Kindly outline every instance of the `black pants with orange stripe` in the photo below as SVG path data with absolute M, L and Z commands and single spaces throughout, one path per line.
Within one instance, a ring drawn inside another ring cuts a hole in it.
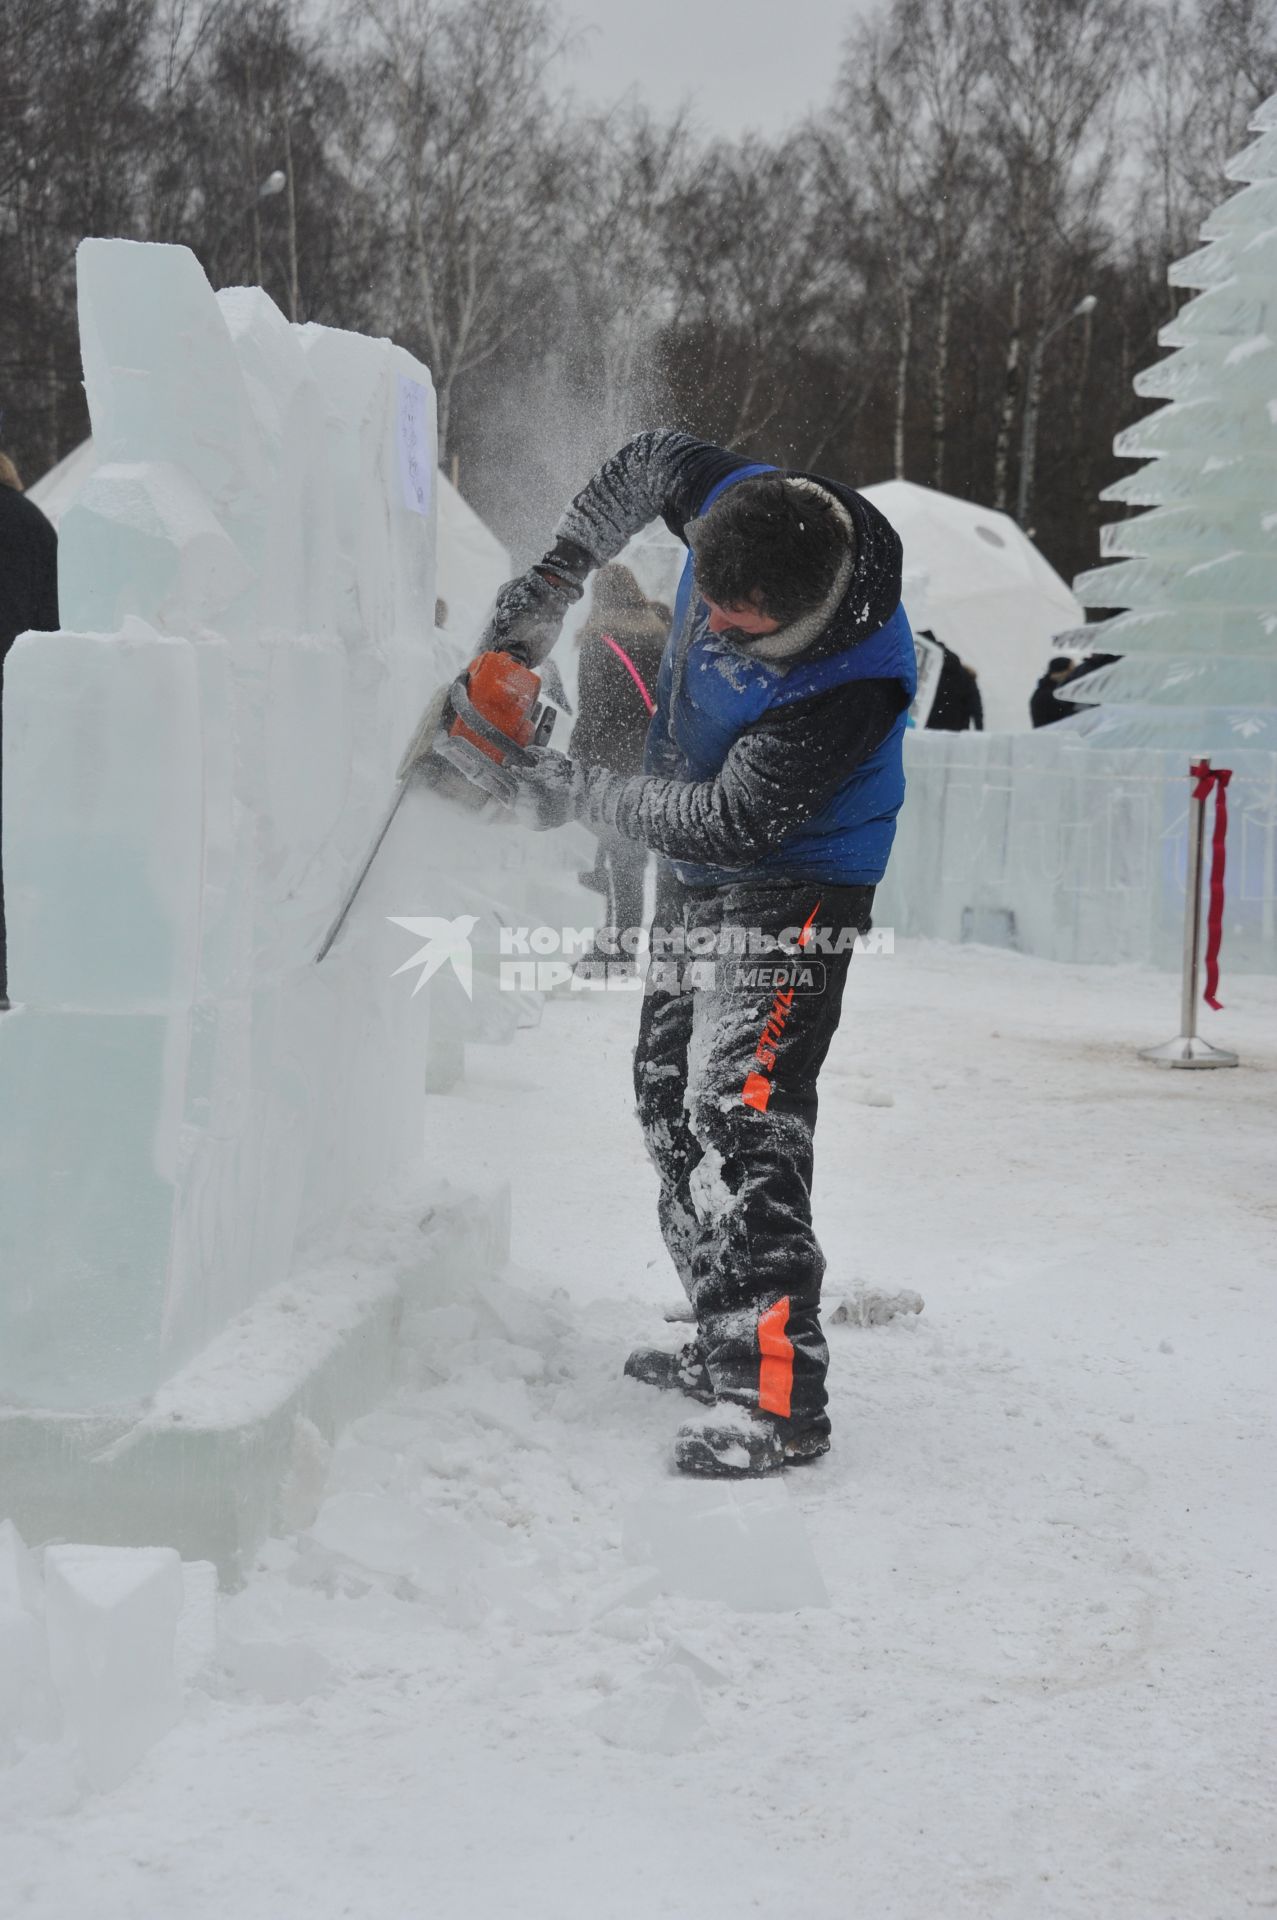
M 691 1302 L 716 1395 L 802 1424 L 826 1422 L 828 1351 L 818 1318 L 824 1258 L 812 1227 L 811 1192 L 818 1077 L 837 1027 L 855 932 L 869 927 L 874 888 L 796 883 L 682 887 L 662 864 L 654 917 L 653 960 L 645 994 L 634 1066 L 639 1119 L 659 1180 L 659 1215 L 665 1243 Z

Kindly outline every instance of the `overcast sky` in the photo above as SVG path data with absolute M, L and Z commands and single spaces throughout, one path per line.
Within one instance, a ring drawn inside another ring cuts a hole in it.
M 564 0 L 563 13 L 590 32 L 571 60 L 568 77 L 576 95 L 593 103 L 609 102 L 633 86 L 655 108 L 669 111 L 690 95 L 708 130 L 736 134 L 756 128 L 772 134 L 827 101 L 847 31 L 874 9 L 873 0 Z

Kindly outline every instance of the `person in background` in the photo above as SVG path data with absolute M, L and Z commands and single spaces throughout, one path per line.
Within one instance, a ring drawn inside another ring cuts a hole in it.
M 21 479 L 12 459 L 0 452 L 0 756 L 2 752 L 3 664 L 16 637 L 29 630 L 54 631 L 60 626 L 57 585 L 57 537 L 53 527 L 37 507 L 24 497 Z M 0 872 L 0 1010 L 7 1009 L 7 961 L 3 897 L 3 876 Z
M 654 709 L 659 672 L 670 623 L 644 595 L 632 571 L 616 563 L 601 567 L 593 579 L 590 615 L 579 636 L 578 714 L 568 751 L 586 765 L 603 767 L 622 775 L 641 772 L 650 717 Z M 649 851 L 641 842 L 618 835 L 600 836 L 594 872 L 581 876 L 584 884 L 606 895 L 605 927 L 621 930 L 642 925 L 644 882 Z
M 1057 656 L 1050 661 L 1046 671 L 1037 684 L 1030 699 L 1030 716 L 1033 727 L 1038 728 L 1053 724 L 1083 710 L 1085 703 L 1071 702 L 1061 697 L 1063 687 L 1102 667 L 1115 663 L 1122 656 L 1096 653 L 1077 659 L 1066 656 Z
M 935 696 L 925 724 L 926 729 L 958 731 L 983 730 L 983 707 L 976 674 L 953 649 L 928 630 L 920 630 L 941 647 L 944 658 Z

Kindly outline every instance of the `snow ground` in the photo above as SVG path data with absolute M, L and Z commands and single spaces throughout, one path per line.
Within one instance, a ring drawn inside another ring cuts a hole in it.
M 1072 969 L 977 949 L 908 944 L 853 966 L 844 1025 L 823 1080 L 817 1200 L 830 1306 L 861 1285 L 918 1289 L 926 1312 L 879 1327 L 831 1326 L 835 1452 L 787 1481 L 830 1594 L 829 1606 L 757 1613 L 659 1591 L 620 1551 L 627 1511 L 645 1499 L 683 1500 L 665 1458 L 681 1406 L 618 1378 L 621 1358 L 673 1298 L 628 1095 L 631 997 L 556 1002 L 512 1050 L 473 1048 L 469 1085 L 431 1110 L 434 1172 L 511 1174 L 520 1271 L 481 1298 L 459 1290 L 413 1328 L 413 1383 L 339 1446 L 311 1539 L 273 1543 L 226 1615 L 235 1685 L 195 1695 L 184 1722 L 115 1793 L 72 1803 L 58 1772 L 0 1777 L 0 1882 L 13 1915 L 338 1920 L 735 1920 L 802 1913 L 809 1920 L 1227 1920 L 1277 1907 L 1266 1747 L 1272 1730 L 1272 1409 L 1277 980 L 1231 979 L 1208 1033 L 1242 1051 L 1237 1072 L 1163 1074 L 1134 1055 L 1174 1029 L 1176 982 L 1135 970 Z M 778 1533 L 774 1574 L 802 1579 Z

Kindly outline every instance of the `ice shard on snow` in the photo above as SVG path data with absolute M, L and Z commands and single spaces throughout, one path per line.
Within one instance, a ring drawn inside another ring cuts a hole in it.
M 1169 269 L 1170 284 L 1194 293 L 1158 337 L 1172 354 L 1135 377 L 1136 393 L 1165 403 L 1116 437 L 1115 452 L 1146 463 L 1105 491 L 1103 499 L 1146 510 L 1102 529 L 1102 552 L 1108 562 L 1075 581 L 1076 594 L 1090 608 L 1123 610 L 1085 631 L 1088 645 L 1123 657 L 1069 690 L 1070 699 L 1102 702 L 1097 710 L 1068 724 L 1100 746 L 1177 745 L 1200 751 L 1277 748 L 1277 101 L 1274 95 L 1249 121 L 1257 138 L 1224 169 L 1241 188 L 1209 217 L 1200 231 L 1205 245 Z
M 54 1545 L 45 1554 L 49 1654 L 57 1690 L 90 1784 L 102 1791 L 118 1785 L 145 1752 L 175 1726 L 181 1707 L 175 1648 L 184 1592 L 182 1562 L 171 1549 Z

